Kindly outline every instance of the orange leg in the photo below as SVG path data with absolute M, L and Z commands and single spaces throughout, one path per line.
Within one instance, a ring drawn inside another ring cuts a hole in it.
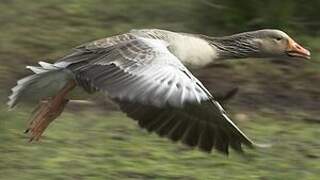
M 25 133 L 30 133 L 30 142 L 34 140 L 38 141 L 43 133 L 50 123 L 58 117 L 60 116 L 69 100 L 65 98 L 69 92 L 75 88 L 76 84 L 74 81 L 72 81 L 66 85 L 62 90 L 58 92 L 58 94 L 53 97 L 46 100 L 41 101 L 36 109 L 35 109 L 28 127 Z

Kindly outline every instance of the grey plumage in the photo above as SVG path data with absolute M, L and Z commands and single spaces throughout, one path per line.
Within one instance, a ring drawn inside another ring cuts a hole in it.
M 22 96 L 29 94 L 27 88 L 33 92 L 40 89 L 32 86 L 44 79 L 48 82 L 61 81 L 60 86 L 67 79 L 71 77 L 75 79 L 77 84 L 89 92 L 102 91 L 118 103 L 122 111 L 132 118 L 136 120 L 141 127 L 175 141 L 179 141 L 187 145 L 209 152 L 214 148 L 223 153 L 228 153 L 229 146 L 237 151 L 242 152 L 242 144 L 252 147 L 253 143 L 228 117 L 221 106 L 199 80 L 194 77 L 185 65 L 203 66 L 211 62 L 217 54 L 209 43 L 200 36 L 172 32 L 160 30 L 134 30 L 129 33 L 95 41 L 75 48 L 73 52 L 60 59 L 54 65 L 44 64 L 39 64 L 43 67 L 28 67 L 36 73 L 18 84 L 17 88 L 13 90 L 9 105 L 14 106 Z M 42 88 L 53 88 L 47 85 L 41 85 Z M 56 77 L 48 81 L 47 77 Z M 55 74 L 49 76 L 50 72 Z
M 108 39 L 98 41 L 84 45 L 77 49 L 75 54 L 62 59 L 56 64 L 63 63 L 68 64 L 67 68 L 71 69 L 74 73 L 79 84 L 89 91 L 100 91 L 104 92 L 114 99 L 120 106 L 121 110 L 125 112 L 130 117 L 138 121 L 139 125 L 147 130 L 169 138 L 175 141 L 180 141 L 192 147 L 198 147 L 205 151 L 211 151 L 213 147 L 222 152 L 227 153 L 229 146 L 238 151 L 242 151 L 242 144 L 252 146 L 251 140 L 244 135 L 232 122 L 226 115 L 223 109 L 213 97 L 206 89 L 201 82 L 196 79 L 174 54 L 169 51 L 170 45 L 167 38 L 171 35 L 159 30 L 157 33 L 139 31 L 128 34 L 118 36 Z

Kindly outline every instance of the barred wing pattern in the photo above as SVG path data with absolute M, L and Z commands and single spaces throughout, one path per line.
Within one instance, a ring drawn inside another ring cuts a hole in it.
M 180 141 L 192 147 L 198 147 L 202 150 L 210 152 L 213 147 L 224 153 L 228 153 L 229 146 L 238 151 L 242 151 L 242 144 L 252 146 L 252 142 L 246 137 L 226 115 L 219 103 L 215 101 L 209 92 L 167 48 L 168 44 L 163 40 L 140 37 L 136 37 L 110 46 L 104 47 L 86 48 L 83 54 L 75 57 L 81 60 L 82 64 L 71 56 L 57 63 L 71 62 L 68 67 L 75 72 L 78 83 L 88 91 L 103 91 L 119 103 L 121 110 L 125 112 L 130 117 L 138 121 L 139 125 L 151 132 L 155 132 L 161 136 L 165 136 L 174 141 Z

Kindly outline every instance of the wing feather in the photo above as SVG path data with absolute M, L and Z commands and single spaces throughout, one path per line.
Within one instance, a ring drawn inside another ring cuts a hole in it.
M 89 90 L 98 90 L 106 93 L 118 103 L 122 111 L 126 113 L 130 117 L 138 122 L 141 127 L 146 129 L 150 132 L 154 132 L 161 136 L 164 136 L 174 141 L 179 141 L 192 147 L 197 147 L 204 151 L 209 152 L 214 148 L 223 153 L 228 153 L 228 148 L 230 147 L 237 151 L 242 152 L 242 143 L 251 147 L 253 143 L 227 116 L 219 103 L 215 101 L 211 94 L 167 48 L 168 44 L 162 40 L 156 39 L 149 39 L 130 35 L 93 43 L 79 48 L 77 53 L 71 55 L 58 63 L 63 64 L 69 64 L 68 68 L 73 70 L 80 85 Z M 81 61 L 74 59 L 75 57 L 80 59 Z

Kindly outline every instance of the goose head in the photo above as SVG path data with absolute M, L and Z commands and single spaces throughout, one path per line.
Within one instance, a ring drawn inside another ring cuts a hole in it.
M 284 31 L 270 29 L 261 30 L 248 32 L 237 34 L 231 36 L 227 36 L 220 38 L 211 38 L 210 43 L 216 49 L 218 53 L 219 59 L 236 58 L 243 58 L 254 57 L 263 58 L 276 57 L 291 58 L 310 59 L 310 52 L 297 43 L 288 35 Z

